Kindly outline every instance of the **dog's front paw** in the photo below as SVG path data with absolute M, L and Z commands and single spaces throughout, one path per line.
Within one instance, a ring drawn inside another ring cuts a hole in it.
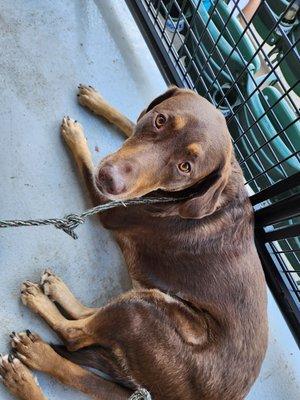
M 49 306 L 52 307 L 52 303 L 48 297 L 44 293 L 39 285 L 29 281 L 25 281 L 21 287 L 21 299 L 24 305 L 30 308 L 34 312 L 42 315 L 48 312 Z
M 39 386 L 35 377 L 31 373 L 25 365 L 17 358 L 15 358 L 12 354 L 3 356 L 0 356 L 0 375 L 2 378 L 4 386 L 13 394 L 18 398 L 26 400 L 43 399 L 44 397 Z
M 106 103 L 102 96 L 91 86 L 88 86 L 80 84 L 78 88 L 79 89 L 79 93 L 77 94 L 78 100 L 78 101 L 81 105 L 86 107 L 95 112 L 99 112 L 102 105 Z
M 64 298 L 68 298 L 70 294 L 70 292 L 68 288 L 64 282 L 49 269 L 46 269 L 43 274 L 41 278 L 41 285 L 43 289 L 45 295 L 46 295 L 53 301 L 60 303 Z
M 66 116 L 65 118 L 64 116 L 61 126 L 61 133 L 65 141 L 68 145 L 71 148 L 75 146 L 86 145 L 87 141 L 85 137 L 84 132 L 82 127 L 77 121 L 72 119 L 68 116 Z

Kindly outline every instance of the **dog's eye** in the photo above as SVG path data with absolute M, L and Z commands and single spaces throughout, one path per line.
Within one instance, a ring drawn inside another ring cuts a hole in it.
M 191 171 L 191 166 L 189 162 L 182 162 L 184 163 L 180 163 L 178 166 L 178 167 L 181 172 L 188 173 Z
M 161 114 L 157 115 L 157 116 L 155 120 L 155 124 L 157 128 L 159 128 L 163 126 L 166 122 L 166 117 L 164 115 Z

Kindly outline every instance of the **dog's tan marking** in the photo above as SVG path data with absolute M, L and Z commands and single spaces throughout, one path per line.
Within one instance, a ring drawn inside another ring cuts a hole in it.
M 202 149 L 200 145 L 201 144 L 195 143 L 193 143 L 189 145 L 188 144 L 187 149 L 188 153 L 192 155 L 197 156 L 201 155 L 202 151 Z
M 186 126 L 187 122 L 186 118 L 182 116 L 176 116 L 174 119 L 174 129 L 176 130 L 180 130 L 184 128 Z
M 128 159 L 128 158 L 137 156 L 139 154 L 145 153 L 148 149 L 149 147 L 144 143 L 140 143 L 137 145 L 131 145 L 131 141 L 127 141 L 124 146 L 115 153 L 114 153 L 110 156 L 110 161 L 114 163 L 114 159 L 119 160 L 124 159 Z

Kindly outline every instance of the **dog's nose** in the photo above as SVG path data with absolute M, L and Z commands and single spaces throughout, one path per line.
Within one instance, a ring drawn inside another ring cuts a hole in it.
M 114 165 L 105 165 L 99 169 L 97 180 L 97 183 L 101 191 L 114 195 L 118 195 L 126 191 L 126 186 L 123 172 L 118 166 Z

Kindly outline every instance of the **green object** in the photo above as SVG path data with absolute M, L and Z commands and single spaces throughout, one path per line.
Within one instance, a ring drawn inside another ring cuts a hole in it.
M 275 142 L 279 152 L 283 152 L 286 146 L 292 149 L 293 152 L 295 153 L 300 151 L 300 120 L 296 121 L 297 116 L 291 108 L 285 98 L 281 99 L 278 104 L 274 105 L 282 96 L 282 94 L 279 90 L 274 87 L 270 87 L 263 88 L 263 93 L 269 105 L 277 116 L 280 124 L 278 127 L 278 131 L 279 131 L 289 125 L 292 124 L 284 133 L 287 135 L 282 137 L 284 144 Z M 273 118 L 270 112 L 268 117 L 273 121 L 273 125 L 276 126 L 276 123 Z M 293 163 L 292 164 L 294 168 L 299 169 L 299 163 Z M 287 136 L 289 140 L 286 139 Z
M 300 68 L 299 62 L 300 52 L 300 22 L 297 27 L 288 34 L 292 44 L 298 43 L 297 44 L 294 49 L 289 52 L 284 58 L 279 65 L 282 72 L 286 80 L 290 87 L 296 84 L 295 88 L 292 90 L 300 97 Z M 277 56 L 277 61 L 279 61 L 282 57 L 285 54 L 289 51 L 289 47 L 282 41 L 278 44 L 279 52 Z M 298 57 L 292 52 L 294 51 L 297 53 Z M 299 82 L 298 84 L 295 83 Z
M 245 95 L 248 97 L 252 94 L 247 103 L 252 113 L 244 106 L 239 112 L 237 117 L 243 129 L 242 131 L 234 120 L 229 124 L 229 128 L 234 140 L 238 140 L 237 145 L 239 152 L 243 159 L 246 158 L 255 151 L 255 154 L 249 158 L 243 164 L 244 173 L 247 180 L 268 169 L 267 176 L 262 175 L 250 183 L 250 185 L 254 191 L 261 190 L 269 186 L 270 182 L 274 183 L 282 179 L 299 171 L 299 161 L 296 155 L 290 158 L 279 165 L 273 168 L 276 163 L 300 151 L 300 122 L 296 120 L 297 116 L 283 97 L 273 108 L 273 105 L 282 97 L 282 93 L 274 87 L 269 86 L 263 89 L 261 95 L 257 92 L 253 94 L 255 87 L 253 81 L 249 77 Z M 270 144 L 264 145 L 268 140 Z M 272 111 L 266 112 L 272 107 Z M 248 130 L 244 136 L 242 133 Z M 258 121 L 257 123 L 253 125 L 254 121 Z M 280 135 L 276 134 L 282 131 Z M 288 125 L 290 127 L 285 130 Z M 241 135 L 241 139 L 237 139 Z
M 211 90 L 213 98 L 216 103 L 223 97 L 222 92 L 226 93 L 236 79 L 240 77 L 238 85 L 243 87 L 248 71 L 255 73 L 260 67 L 260 61 L 258 56 L 254 56 L 255 49 L 249 38 L 244 32 L 243 28 L 236 17 L 232 16 L 229 18 L 231 10 L 227 4 L 222 0 L 220 0 L 214 10 L 212 6 L 208 8 L 207 4 L 201 3 L 196 16 L 192 18 L 193 12 L 198 4 L 198 0 L 191 0 L 188 19 L 194 34 L 188 33 L 185 39 L 185 45 L 178 51 L 181 57 L 186 56 L 185 64 L 190 76 L 196 84 L 197 91 L 204 96 L 208 88 L 212 86 Z M 225 115 L 231 113 L 230 108 L 235 107 L 242 102 L 242 97 L 237 89 L 232 89 L 228 95 L 227 99 L 230 104 L 230 106 L 224 102 L 221 105 L 222 110 Z M 190 56 L 192 53 L 194 57 L 194 64 L 190 62 Z M 242 73 L 249 62 L 249 67 Z M 199 71 L 201 71 L 201 80 L 199 77 Z
M 274 22 L 270 19 L 263 6 L 258 8 L 258 9 L 254 18 L 253 23 L 257 31 L 263 40 L 265 40 L 270 45 L 275 45 L 281 40 L 281 35 L 278 30 L 274 30 Z M 268 4 L 272 11 L 277 21 L 278 21 L 282 13 L 284 13 L 288 6 L 290 2 L 287 0 L 266 0 L 266 4 Z M 269 38 L 266 40 L 267 36 Z
M 283 41 L 282 32 L 284 32 L 287 36 L 292 45 L 293 45 L 299 41 L 300 37 L 299 3 L 295 2 L 288 12 L 286 11 L 291 1 L 283 0 L 267 0 L 266 3 L 271 9 L 277 22 L 281 18 L 280 22 L 276 30 L 274 27 L 274 22 L 268 16 L 263 7 L 259 8 L 253 22 L 256 29 L 259 34 L 269 45 L 274 46 L 271 53 L 276 54 L 276 62 L 279 62 L 284 55 L 284 58 L 279 65 L 282 72 L 286 80 L 291 88 L 295 84 L 294 92 L 300 97 L 300 82 L 297 86 L 296 84 L 300 79 L 300 69 L 299 64 L 300 46 L 299 42 L 295 47 L 295 49 L 290 51 L 285 57 L 285 54 L 291 49 L 284 39 Z

